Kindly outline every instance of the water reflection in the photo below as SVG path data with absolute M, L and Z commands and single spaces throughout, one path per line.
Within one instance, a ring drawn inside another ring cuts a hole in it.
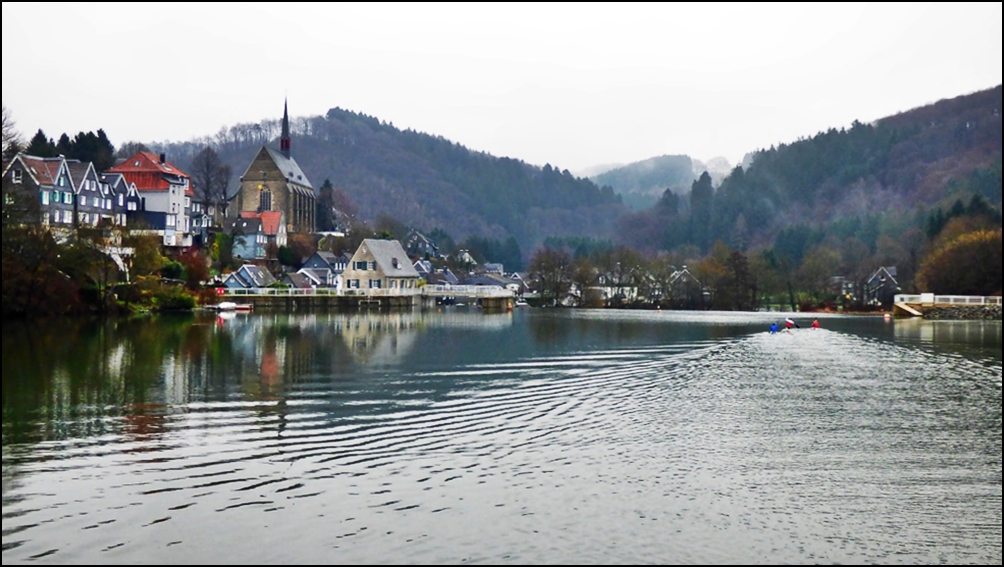
M 1000 326 L 969 330 L 871 318 L 824 317 L 822 329 L 772 335 L 765 331 L 776 315 L 539 310 L 493 315 L 447 308 L 438 312 L 283 315 L 189 316 L 81 325 L 3 327 L 3 563 L 564 563 L 902 563 L 999 564 L 1001 527 Z

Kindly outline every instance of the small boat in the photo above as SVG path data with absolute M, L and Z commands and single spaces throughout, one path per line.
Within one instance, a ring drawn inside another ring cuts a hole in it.
M 253 305 L 247 304 L 239 304 L 232 302 L 222 302 L 215 306 L 215 309 L 219 311 L 228 311 L 249 312 L 253 310 Z

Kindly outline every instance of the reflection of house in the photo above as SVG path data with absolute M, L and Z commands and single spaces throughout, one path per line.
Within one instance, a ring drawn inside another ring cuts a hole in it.
M 268 211 L 276 211 L 284 213 L 284 222 L 288 223 L 287 230 L 294 233 L 314 233 L 316 224 L 316 196 L 314 188 L 295 160 L 291 156 L 291 143 L 288 113 L 284 107 L 284 112 L 279 152 L 263 145 L 240 179 L 240 186 L 236 199 L 238 212 L 262 213 Z
M 892 305 L 895 295 L 901 291 L 901 289 L 897 281 L 897 271 L 896 267 L 880 267 L 870 276 L 865 285 L 865 301 L 870 304 L 888 307 Z
M 224 281 L 223 285 L 229 289 L 246 289 L 263 288 L 268 287 L 276 283 L 275 278 L 265 269 L 249 264 L 245 264 L 237 271 L 230 274 Z
M 156 219 L 155 226 L 147 227 L 160 235 L 165 246 L 187 247 L 192 245 L 190 212 L 192 192 L 189 175 L 167 161 L 165 154 L 156 155 L 149 152 L 140 152 L 107 171 L 123 175 L 128 182 L 134 184 L 140 197 L 140 211 L 159 214 L 150 216 L 146 220 Z
M 360 245 L 343 275 L 344 287 L 350 290 L 372 290 L 383 289 L 404 291 L 417 289 L 420 278 L 401 245 L 398 241 L 367 239 Z

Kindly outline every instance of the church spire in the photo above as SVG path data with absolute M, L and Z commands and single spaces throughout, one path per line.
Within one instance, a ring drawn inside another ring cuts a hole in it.
M 291 144 L 289 124 L 288 113 L 288 101 L 284 100 L 284 112 L 282 122 L 282 129 L 280 143 L 280 151 L 287 159 L 290 158 L 291 150 Z

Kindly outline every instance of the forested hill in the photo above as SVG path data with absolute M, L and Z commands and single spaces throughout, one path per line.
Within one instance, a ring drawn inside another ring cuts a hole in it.
M 621 235 L 629 245 L 657 241 L 665 250 L 693 244 L 706 251 L 717 241 L 741 248 L 771 248 L 778 238 L 813 232 L 816 243 L 838 231 L 836 238 L 855 237 L 874 250 L 880 233 L 893 237 L 910 223 L 916 224 L 937 210 L 947 211 L 958 200 L 967 205 L 975 194 L 999 207 L 1001 202 L 1002 87 L 937 102 L 868 124 L 855 122 L 850 128 L 823 132 L 810 138 L 756 152 L 748 168 L 737 168 L 716 188 L 695 182 L 688 200 L 669 196 L 649 211 L 631 216 L 622 223 Z M 812 239 L 800 238 L 802 247 L 813 245 Z
M 574 235 L 594 237 L 611 237 L 613 224 L 624 209 L 614 191 L 547 165 L 541 168 L 514 159 L 497 157 L 471 150 L 443 138 L 397 127 L 368 116 L 334 107 L 325 116 L 293 119 L 292 154 L 316 187 L 326 179 L 347 194 L 357 208 L 359 218 L 371 221 L 384 214 L 423 230 L 443 229 L 458 242 L 471 235 L 505 240 L 512 235 L 527 254 L 547 237 Z M 236 181 L 263 142 L 278 146 L 276 121 L 228 127 L 212 138 L 156 147 L 174 156 L 180 167 L 208 142 L 233 169 Z
M 636 209 L 650 208 L 659 198 L 665 189 L 669 189 L 679 193 L 686 193 L 696 178 L 694 171 L 695 163 L 690 157 L 683 155 L 663 155 L 622 166 L 592 177 L 593 181 L 602 186 L 610 186 L 621 196 L 626 204 Z

